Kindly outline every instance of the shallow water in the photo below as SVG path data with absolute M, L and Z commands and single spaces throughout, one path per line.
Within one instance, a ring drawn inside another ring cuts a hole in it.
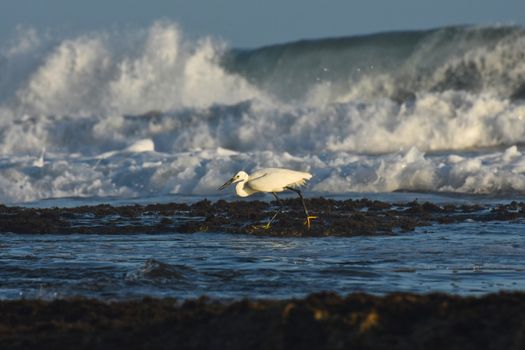
M 204 295 L 224 299 L 245 297 L 262 298 L 277 298 L 300 297 L 312 292 L 328 290 L 344 294 L 358 291 L 379 294 L 401 291 L 424 293 L 438 291 L 459 294 L 475 295 L 504 290 L 525 290 L 525 251 L 523 223 L 492 222 L 488 223 L 465 222 L 459 224 L 421 228 L 412 233 L 395 236 L 369 237 L 281 238 L 215 233 L 144 235 L 35 235 L 1 234 L 0 277 L 0 299 L 33 298 L 53 298 L 79 295 L 107 299 L 139 298 L 144 296 L 190 298 Z

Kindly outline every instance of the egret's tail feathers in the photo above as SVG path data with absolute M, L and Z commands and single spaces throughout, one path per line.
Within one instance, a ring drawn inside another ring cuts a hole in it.
M 306 177 L 297 181 L 294 183 L 289 185 L 288 187 L 290 187 L 297 188 L 305 185 L 307 181 L 311 178 L 311 174 L 309 177 Z

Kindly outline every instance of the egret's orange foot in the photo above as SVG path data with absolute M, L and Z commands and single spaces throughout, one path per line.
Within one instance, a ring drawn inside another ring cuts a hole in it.
M 311 225 L 311 220 L 319 218 L 316 216 L 307 216 L 306 220 L 304 224 L 307 225 L 308 229 L 310 229 Z
M 268 222 L 268 224 L 262 225 L 253 225 L 251 226 L 255 229 L 262 229 L 267 230 L 271 228 L 271 226 Z

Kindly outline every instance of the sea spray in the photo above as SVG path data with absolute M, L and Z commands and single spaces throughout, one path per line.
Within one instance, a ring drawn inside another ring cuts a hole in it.
M 12 203 L 55 197 L 130 197 L 153 196 L 170 193 L 208 195 L 228 176 L 241 169 L 249 171 L 260 167 L 281 166 L 314 173 L 310 189 L 319 193 L 384 192 L 400 190 L 495 194 L 525 191 L 525 159 L 521 145 L 525 140 L 525 105 L 522 100 L 525 83 L 525 29 L 518 27 L 454 27 L 423 31 L 383 33 L 365 36 L 304 41 L 253 49 L 234 49 L 211 37 L 187 40 L 176 23 L 161 21 L 143 29 L 84 33 L 77 36 L 63 37 L 37 33 L 29 28 L 19 30 L 18 36 L 0 50 L 0 201 Z

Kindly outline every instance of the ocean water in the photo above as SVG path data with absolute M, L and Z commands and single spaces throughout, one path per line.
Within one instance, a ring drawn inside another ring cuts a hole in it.
M 114 204 L 172 199 L 232 198 L 231 193 L 217 198 L 216 188 L 239 170 L 251 171 L 263 167 L 284 167 L 311 172 L 314 176 L 305 191 L 308 196 L 322 195 L 350 197 L 364 193 L 394 201 L 396 190 L 449 201 L 487 202 L 520 199 L 525 193 L 525 28 L 509 26 L 487 27 L 464 26 L 302 41 L 251 48 L 234 48 L 212 36 L 188 40 L 177 23 L 162 20 L 144 28 L 89 32 L 74 36 L 38 32 L 30 27 L 21 28 L 11 39 L 0 44 L 0 203 L 25 206 L 76 205 L 104 202 Z M 211 234 L 146 236 L 29 236 L 1 233 L 0 297 L 67 295 L 75 294 L 122 297 L 146 295 L 194 296 L 207 293 L 221 297 L 298 295 L 328 287 L 341 292 L 362 291 L 384 293 L 397 290 L 481 293 L 505 289 L 523 289 L 523 222 L 481 223 L 470 222 L 393 237 L 362 238 L 276 239 Z
M 442 227 L 420 228 L 414 232 L 395 236 L 360 237 L 282 238 L 214 233 L 141 235 L 36 235 L 0 234 L 2 253 L 0 257 L 0 299 L 39 298 L 48 299 L 76 296 L 83 296 L 116 300 L 148 296 L 161 297 L 193 298 L 204 295 L 220 299 L 253 298 L 279 298 L 302 297 L 312 292 L 333 291 L 343 295 L 354 292 L 364 292 L 380 295 L 392 292 L 445 292 L 463 295 L 477 295 L 504 290 L 525 290 L 525 236 L 524 223 L 475 223 L 467 222 Z
M 250 49 L 235 49 L 211 37 L 190 41 L 174 22 L 156 22 L 148 28 L 89 33 L 71 37 L 38 33 L 27 27 L 0 47 L 0 203 L 20 203 L 60 197 L 137 197 L 173 194 L 210 196 L 228 176 L 241 169 L 248 171 L 261 167 L 289 167 L 314 173 L 310 191 L 330 193 L 361 192 L 389 192 L 398 190 L 481 194 L 524 193 L 525 187 L 523 144 L 525 137 L 525 29 L 520 27 L 453 27 L 425 31 L 385 33 L 365 36 L 307 41 Z

